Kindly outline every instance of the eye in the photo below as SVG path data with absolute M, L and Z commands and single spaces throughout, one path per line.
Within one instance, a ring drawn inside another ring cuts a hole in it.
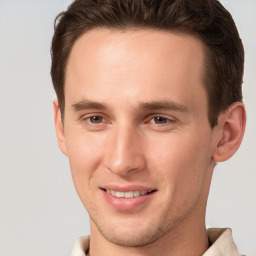
M 92 115 L 87 114 L 89 115 L 82 116 L 80 119 L 81 123 L 85 129 L 87 129 L 93 131 L 105 129 L 109 123 L 108 119 L 107 119 L 100 115 L 96 115 L 90 114 Z
M 91 123 L 96 124 L 102 123 L 104 119 L 102 118 L 104 117 L 98 116 L 92 116 L 88 118 Z
M 166 118 L 161 116 L 157 116 L 153 118 L 149 121 L 152 123 L 159 124 L 166 124 L 169 120 Z
M 178 120 L 174 117 L 169 115 L 165 117 L 166 116 L 158 115 L 150 115 L 152 116 L 148 118 L 146 124 L 148 124 L 150 129 L 157 131 L 163 131 L 161 132 L 168 131 L 172 130 L 176 128 L 178 124 Z
M 174 119 L 168 118 L 161 116 L 156 116 L 152 117 L 149 121 L 149 123 L 158 125 L 162 125 L 174 123 L 175 121 Z

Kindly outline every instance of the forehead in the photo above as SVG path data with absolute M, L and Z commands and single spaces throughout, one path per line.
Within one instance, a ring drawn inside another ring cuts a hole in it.
M 89 61 L 95 60 L 100 61 L 103 65 L 105 60 L 109 62 L 112 61 L 112 64 L 119 64 L 116 59 L 124 58 L 128 61 L 129 56 L 131 61 L 136 61 L 138 57 L 140 58 L 148 56 L 148 58 L 143 58 L 142 61 L 147 60 L 152 57 L 156 58 L 150 62 L 158 62 L 160 57 L 163 64 L 167 61 L 172 61 L 168 58 L 172 56 L 173 62 L 181 61 L 185 58 L 188 60 L 192 58 L 199 60 L 198 64 L 201 65 L 200 60 L 203 60 L 204 50 L 203 43 L 196 37 L 192 35 L 184 33 L 165 31 L 166 30 L 144 29 L 117 30 L 105 29 L 93 29 L 82 35 L 73 45 L 68 62 L 67 69 L 67 74 L 71 70 L 74 64 L 78 64 L 78 61 L 83 62 L 88 59 L 88 67 L 89 65 Z M 189 60 L 185 63 L 189 64 Z M 178 56 L 175 60 L 174 58 Z
M 146 29 L 141 29 L 122 31 L 118 30 L 96 29 L 86 33 L 77 40 L 73 47 L 68 61 L 65 84 L 65 99 L 79 100 L 79 98 L 88 98 L 99 101 L 116 98 L 123 102 L 132 98 L 143 97 L 143 101 L 152 100 L 152 98 L 160 98 L 166 96 L 167 101 L 169 96 L 177 101 L 189 101 L 190 98 L 196 96 L 196 91 L 200 90 L 201 95 L 205 97 L 206 95 L 202 93 L 202 88 L 204 60 L 204 50 L 203 43 L 198 39 L 191 35 L 158 30 Z

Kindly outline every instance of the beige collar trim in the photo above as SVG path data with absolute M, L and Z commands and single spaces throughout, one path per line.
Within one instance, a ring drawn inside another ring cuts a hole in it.
M 227 228 L 223 229 L 217 228 L 211 228 L 207 230 L 208 234 L 209 240 L 212 244 L 212 246 L 202 255 L 205 256 L 239 256 L 239 254 L 236 246 L 233 240 L 232 233 L 231 229 Z M 85 237 L 80 237 L 76 242 L 72 251 L 71 256 L 86 256 L 87 251 L 89 250 L 90 238 L 89 236 L 83 236 Z
M 207 230 L 209 241 L 210 241 L 212 245 L 203 255 L 204 256 L 239 256 L 238 251 L 236 246 L 233 240 L 232 234 L 232 230 L 229 228 L 222 229 L 218 228 L 211 228 Z

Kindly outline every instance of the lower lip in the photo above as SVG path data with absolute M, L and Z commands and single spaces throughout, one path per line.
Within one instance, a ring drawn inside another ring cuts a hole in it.
M 120 210 L 132 210 L 139 207 L 140 206 L 145 204 L 155 193 L 156 192 L 152 192 L 148 194 L 136 197 L 130 198 L 119 198 L 107 193 L 106 191 L 102 190 L 102 192 L 107 202 L 113 207 Z

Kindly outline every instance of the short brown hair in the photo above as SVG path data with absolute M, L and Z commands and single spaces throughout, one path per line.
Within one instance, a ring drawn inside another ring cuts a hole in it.
M 103 28 L 125 30 L 132 28 L 144 29 L 149 28 L 188 33 L 196 36 L 205 44 L 206 52 L 204 82 L 207 93 L 208 101 L 208 118 L 211 126 L 213 127 L 217 124 L 219 114 L 227 109 L 233 102 L 242 101 L 242 84 L 244 64 L 244 49 L 235 24 L 229 12 L 222 6 L 218 0 L 76 0 L 68 7 L 67 11 L 61 13 L 56 17 L 55 24 L 55 32 L 53 37 L 51 50 L 52 60 L 51 74 L 53 83 L 59 102 L 62 117 L 64 116 L 65 98 L 64 94 L 65 74 L 67 63 L 72 47 L 77 39 L 87 31 L 96 28 Z

